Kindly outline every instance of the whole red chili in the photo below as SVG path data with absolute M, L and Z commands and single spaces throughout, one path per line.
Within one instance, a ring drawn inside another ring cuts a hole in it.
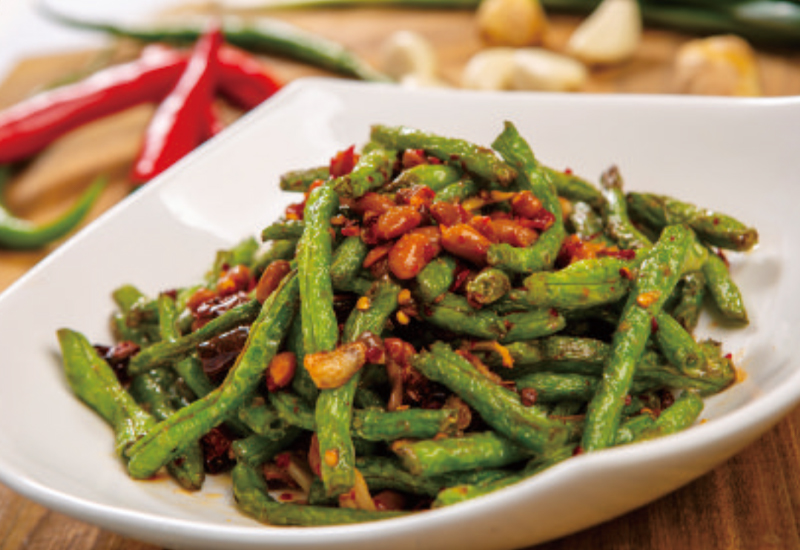
M 228 46 L 222 46 L 218 53 L 218 87 L 220 94 L 236 106 L 246 111 L 253 109 L 281 88 L 281 83 L 258 59 L 238 49 Z
M 174 88 L 160 105 L 147 128 L 143 147 L 135 164 L 131 178 L 135 182 L 144 183 L 162 172 L 199 145 L 206 133 L 205 129 L 208 119 L 207 111 L 212 100 L 217 78 L 217 53 L 223 40 L 223 36 L 219 27 L 213 27 L 203 35 L 194 48 L 184 71 Z
M 0 163 L 9 163 L 23 160 L 38 152 L 62 135 L 84 124 L 115 113 L 142 103 L 161 101 L 175 84 L 186 67 L 186 56 L 176 51 L 159 46 L 150 46 L 134 61 L 104 69 L 79 82 L 40 93 L 5 110 L 0 113 Z

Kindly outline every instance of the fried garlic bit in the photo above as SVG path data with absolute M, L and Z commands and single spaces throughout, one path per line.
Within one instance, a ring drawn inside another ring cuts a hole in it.
M 758 73 L 755 53 L 747 41 L 735 35 L 719 35 L 706 38 L 691 40 L 682 45 L 676 55 L 674 65 L 674 91 L 678 93 L 702 95 L 731 96 L 760 96 L 762 92 Z

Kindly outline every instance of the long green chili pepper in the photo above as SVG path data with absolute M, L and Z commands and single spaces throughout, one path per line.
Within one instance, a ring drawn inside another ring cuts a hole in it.
M 68 234 L 78 227 L 85 218 L 96 201 L 105 188 L 107 183 L 103 178 L 91 184 L 88 188 L 65 213 L 53 220 L 41 225 L 16 217 L 0 203 L 0 247 L 4 248 L 25 250 L 38 249 Z M 0 196 L 11 173 L 7 167 L 0 167 Z
M 233 17 L 224 17 L 221 23 L 226 42 L 250 51 L 284 57 L 330 71 L 345 76 L 368 81 L 389 82 L 390 78 L 371 67 L 366 62 L 338 43 L 279 20 L 263 17 L 251 22 Z M 57 10 L 46 2 L 40 2 L 39 9 L 49 19 L 71 27 L 102 32 L 118 37 L 126 37 L 145 42 L 194 43 L 202 34 L 205 28 L 202 24 L 196 25 L 189 24 L 140 27 L 117 25 L 96 21 L 84 20 Z

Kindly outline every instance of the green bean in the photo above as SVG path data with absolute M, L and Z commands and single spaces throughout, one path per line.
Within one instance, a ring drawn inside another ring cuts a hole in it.
M 526 291 L 524 295 L 518 295 L 528 306 L 564 308 L 583 308 L 619 302 L 629 291 L 638 266 L 644 256 L 640 254 L 636 260 L 626 260 L 613 257 L 603 257 L 578 261 L 558 271 L 533 273 L 524 280 Z
M 456 183 L 461 177 L 461 172 L 457 169 L 449 165 L 443 164 L 420 164 L 404 170 L 393 180 L 384 186 L 384 191 L 395 191 L 399 189 L 422 185 L 430 188 L 435 192 L 439 192 L 450 185 Z
M 394 518 L 406 515 L 406 513 L 387 511 L 376 512 L 345 508 L 333 508 L 317 506 L 301 506 L 276 502 L 270 495 L 266 482 L 258 470 L 244 463 L 237 463 L 232 472 L 234 497 L 241 511 L 258 521 L 272 525 L 305 525 L 312 526 L 350 524 Z
M 261 233 L 261 240 L 265 242 L 276 240 L 296 240 L 302 237 L 305 226 L 304 222 L 300 220 L 287 220 L 275 222 L 264 228 Z
M 266 435 L 254 434 L 242 439 L 238 439 L 232 443 L 231 449 L 238 463 L 243 463 L 253 467 L 258 467 L 269 461 L 292 445 L 302 433 L 302 430 L 291 426 L 286 429 L 279 431 L 274 434 Z
M 604 225 L 602 217 L 586 202 L 577 201 L 573 203 L 571 212 L 568 217 L 570 223 L 575 234 L 579 236 L 583 241 L 591 241 L 595 239 L 603 239 L 603 242 L 610 242 L 604 239 Z
M 489 149 L 479 146 L 462 139 L 439 136 L 428 132 L 400 126 L 392 127 L 381 125 L 374 125 L 371 130 L 370 139 L 397 150 L 410 149 L 421 149 L 446 163 L 451 163 L 469 173 L 502 187 L 506 187 L 512 184 L 516 177 L 516 170 L 503 162 Z
M 517 394 L 491 381 L 478 371 L 464 358 L 456 353 L 444 342 L 435 342 L 429 351 L 423 351 L 412 358 L 411 364 L 427 377 L 448 387 L 480 414 L 484 421 L 500 433 L 526 449 L 541 453 L 559 445 L 563 439 L 563 430 L 560 424 L 549 419 L 543 411 L 536 407 L 524 407 Z
M 355 482 L 355 473 L 354 469 L 355 455 L 350 430 L 353 420 L 353 401 L 360 378 L 359 371 L 340 387 L 321 391 L 317 401 L 315 416 L 320 453 L 322 478 L 328 495 L 338 495 L 350 490 Z M 397 306 L 397 299 L 400 289 L 398 285 L 389 280 L 377 281 L 368 295 L 370 299 L 370 307 L 365 310 L 354 309 L 346 321 L 342 334 L 342 341 L 351 343 L 366 332 L 380 335 L 387 320 Z M 336 460 L 326 461 L 326 456 L 334 456 Z
M 499 152 L 506 162 L 517 170 L 519 175 L 516 179 L 517 186 L 522 190 L 529 190 L 541 201 L 543 208 L 554 216 L 554 223 L 540 235 L 538 239 L 530 246 L 523 248 L 514 247 L 508 244 L 493 244 L 488 248 L 487 259 L 489 264 L 514 273 L 529 273 L 551 268 L 554 264 L 565 236 L 565 231 L 561 206 L 554 185 L 535 157 L 529 145 L 519 134 L 513 124 L 506 122 L 504 130 L 493 143 L 493 147 Z
M 605 198 L 599 189 L 584 179 L 570 172 L 564 172 L 545 166 L 541 167 L 553 183 L 558 195 L 574 202 L 581 202 L 586 204 L 595 209 L 602 209 L 605 204 Z
M 351 236 L 344 239 L 333 254 L 330 272 L 333 288 L 340 291 L 354 292 L 360 295 L 365 294 L 372 284 L 359 276 L 362 269 L 362 265 L 367 255 L 369 248 L 359 236 Z
M 233 415 L 253 392 L 263 374 L 263 370 L 275 354 L 288 329 L 298 307 L 298 280 L 294 274 L 289 274 L 282 282 L 278 289 L 268 298 L 251 329 L 243 350 L 221 385 L 212 392 L 179 411 L 153 428 L 129 450 L 128 470 L 131 476 L 138 479 L 150 477 L 188 443 L 197 439 L 214 427 Z
M 452 287 L 455 277 L 455 272 L 457 264 L 455 259 L 451 256 L 447 255 L 443 255 L 436 258 L 426 265 L 416 276 L 416 288 L 415 293 L 420 300 L 425 303 L 431 303 L 444 294 Z
M 309 168 L 289 171 L 282 174 L 279 180 L 279 188 L 284 191 L 305 193 L 309 191 L 310 185 L 319 180 L 327 180 L 330 176 L 330 168 L 326 165 Z
M 164 376 L 168 371 L 158 368 L 161 372 L 153 371 L 136 376 L 132 380 L 129 391 L 136 401 L 146 408 L 155 419 L 159 421 L 164 420 L 175 413 L 175 407 L 166 387 L 174 387 L 174 377 Z M 205 479 L 204 460 L 202 451 L 198 441 L 185 446 L 183 453 L 174 460 L 167 464 L 167 469 L 172 478 L 184 489 L 193 491 L 201 488 Z M 159 381 L 159 377 L 168 379 Z
M 648 414 L 641 414 L 627 419 L 622 422 L 617 432 L 615 440 L 615 445 L 623 445 L 634 442 L 641 437 L 641 434 L 651 429 L 656 425 L 656 421 L 654 417 Z
M 544 336 L 551 335 L 564 329 L 566 325 L 566 320 L 557 310 L 552 308 L 548 309 L 542 308 L 519 313 L 513 313 L 502 316 L 501 320 L 505 323 L 508 328 L 508 332 L 500 340 L 501 343 L 507 343 L 524 340 L 530 340 Z
M 703 401 L 699 395 L 694 392 L 686 391 L 681 394 L 672 405 L 662 411 L 652 427 L 642 432 L 636 440 L 639 441 L 648 440 L 675 433 L 684 429 L 694 423 L 701 413 L 704 407 Z
M 62 328 L 57 331 L 65 374 L 72 391 L 85 403 L 101 416 L 114 429 L 116 442 L 115 449 L 117 455 L 124 459 L 129 448 L 155 425 L 153 417 L 140 407 L 122 386 L 111 368 L 97 352 L 84 335 L 70 329 Z
M 573 373 L 534 372 L 515 379 L 515 385 L 518 390 L 529 388 L 537 391 L 536 403 L 547 404 L 552 404 L 564 401 L 587 402 L 593 397 L 600 381 L 599 377 L 590 375 Z M 631 393 L 636 394 L 649 390 L 661 388 L 659 382 L 634 380 Z
M 449 185 L 437 192 L 434 198 L 434 202 L 450 202 L 459 203 L 472 196 L 476 195 L 480 190 L 480 185 L 472 178 L 467 177 Z
M 345 76 L 368 81 L 388 82 L 390 78 L 370 67 L 367 63 L 340 44 L 277 19 L 261 17 L 254 21 L 228 16 L 223 19 L 222 28 L 226 41 L 232 45 L 255 52 L 285 57 Z M 205 31 L 205 25 L 187 23 L 179 25 L 166 25 L 145 27 L 116 25 L 77 18 L 58 11 L 44 1 L 39 6 L 45 16 L 59 23 L 72 27 L 100 31 L 116 37 L 126 37 L 145 42 L 194 43 Z
M 507 329 L 501 318 L 491 311 L 485 309 L 479 310 L 471 307 L 466 298 L 452 293 L 447 293 L 438 301 L 425 306 L 420 313 L 426 321 L 441 328 L 455 332 L 485 339 L 500 339 L 507 333 Z
M 198 344 L 241 325 L 251 323 L 256 317 L 262 305 L 256 300 L 252 300 L 235 307 L 223 314 L 215 318 L 197 330 L 175 340 L 159 342 L 144 348 L 137 354 L 131 358 L 128 368 L 128 373 L 133 376 L 159 366 L 165 365 L 184 358 L 192 352 Z
M 726 319 L 745 324 L 749 322 L 748 316 L 740 290 L 731 277 L 728 267 L 723 259 L 716 254 L 710 253 L 707 261 L 703 267 L 703 273 L 706 278 L 707 287 L 718 309 Z
M 252 401 L 249 405 L 241 407 L 238 411 L 237 415 L 239 420 L 246 424 L 256 435 L 269 436 L 286 429 L 286 423 L 278 413 L 271 405 L 267 405 L 260 397 Z
M 375 147 L 360 156 L 353 169 L 350 173 L 333 179 L 331 184 L 340 196 L 357 199 L 372 190 L 380 188 L 391 179 L 397 157 L 397 151 L 393 148 Z
M 631 293 L 626 303 L 621 320 L 613 339 L 611 356 L 606 364 L 602 383 L 589 405 L 582 445 L 585 451 L 599 450 L 612 444 L 619 423 L 625 395 L 630 391 L 635 368 L 642 355 L 652 327 L 652 319 L 659 311 L 682 275 L 693 251 L 695 242 L 692 231 L 683 226 L 669 226 L 664 231 L 652 251 L 643 262 Z
M 622 249 L 634 249 L 651 247 L 652 243 L 643 233 L 634 226 L 629 217 L 627 204 L 623 190 L 623 180 L 616 166 L 613 166 L 601 175 L 601 182 L 606 201 L 605 217 L 606 231 L 609 237 L 619 244 Z
M 758 234 L 755 229 L 726 214 L 700 208 L 693 205 L 667 196 L 648 193 L 628 193 L 627 202 L 631 215 L 658 230 L 668 225 L 685 224 L 692 228 L 702 241 L 717 247 L 741 251 L 750 250 L 758 241 Z
M 253 237 L 249 237 L 238 242 L 232 247 L 228 249 L 219 250 L 216 254 L 211 270 L 205 276 L 206 283 L 209 287 L 215 285 L 217 281 L 226 269 L 233 266 L 243 265 L 249 268 L 252 266 L 257 252 L 259 248 L 259 242 Z
M 305 351 L 302 324 L 302 317 L 298 314 L 290 327 L 286 342 L 287 350 L 295 354 L 296 362 L 296 370 L 291 382 L 292 389 L 309 403 L 315 403 L 318 395 L 319 391 L 304 364 Z
M 701 377 L 705 371 L 708 360 L 703 349 L 685 329 L 671 316 L 664 312 L 660 312 L 654 317 L 657 328 L 654 335 L 659 348 L 669 362 L 681 372 L 691 377 Z
M 421 439 L 432 438 L 439 434 L 450 434 L 454 432 L 458 414 L 452 410 L 443 409 L 438 410 L 408 409 L 390 412 L 379 410 L 354 410 L 351 427 L 352 435 L 368 441 L 392 441 L 402 438 L 414 438 Z M 288 392 L 273 392 L 269 397 L 277 412 L 284 421 L 310 431 L 317 431 L 313 409 Z
M 469 300 L 477 304 L 486 305 L 493 303 L 503 297 L 511 288 L 511 281 L 506 273 L 496 268 L 489 267 L 482 270 L 472 279 L 466 284 L 466 290 Z
M 405 469 L 415 476 L 430 477 L 458 471 L 468 471 L 480 468 L 498 468 L 523 461 L 532 455 L 531 451 L 519 446 L 507 438 L 491 431 L 470 433 L 461 437 L 420 440 L 399 440 L 392 444 L 391 448 L 396 453 Z
M 681 280 L 678 287 L 679 295 L 676 303 L 672 309 L 671 314 L 687 331 L 692 332 L 697 326 L 706 294 L 706 277 L 702 271 L 698 271 L 685 274 Z

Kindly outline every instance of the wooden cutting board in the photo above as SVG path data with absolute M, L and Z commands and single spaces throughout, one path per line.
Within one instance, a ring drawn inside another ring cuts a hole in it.
M 540 547 L 551 550 L 649 548 L 654 549 L 800 548 L 800 467 L 800 409 L 750 448 L 694 483 L 654 503 L 611 522 Z M 61 212 L 98 174 L 108 177 L 110 185 L 91 215 L 93 219 L 132 192 L 127 175 L 153 108 L 145 105 L 86 126 L 62 139 L 27 164 L 8 190 L 5 198 L 12 211 L 31 220 L 46 220 Z M 365 9 L 283 13 L 279 17 L 340 42 L 377 65 L 382 41 L 395 30 L 415 30 L 430 40 L 436 49 L 443 79 L 456 86 L 466 61 L 483 46 L 477 34 L 474 17 L 470 12 L 408 11 Z M 50 511 L 0 486 L 0 550 L 36 550 L 70 548 L 74 550 L 155 550 L 153 546 L 124 538 Z M 677 33 L 649 29 L 634 59 L 621 66 L 593 71 L 586 93 L 669 93 L 673 58 L 678 47 L 688 38 Z M 22 61 L 0 87 L 0 109 L 19 101 L 36 90 L 90 68 L 110 53 L 97 51 L 50 55 Z M 800 53 L 758 51 L 758 60 L 764 93 L 769 96 L 800 95 Z M 56 243 L 44 250 L 31 252 L 0 251 L 0 291 L 6 288 L 60 244 Z M 263 58 L 286 81 L 326 73 L 288 61 Z M 575 17 L 553 16 L 550 43 L 554 48 L 562 47 L 579 20 Z M 130 44 L 114 44 L 110 56 L 121 60 L 131 55 Z M 233 121 L 239 114 L 226 109 L 225 118 Z

